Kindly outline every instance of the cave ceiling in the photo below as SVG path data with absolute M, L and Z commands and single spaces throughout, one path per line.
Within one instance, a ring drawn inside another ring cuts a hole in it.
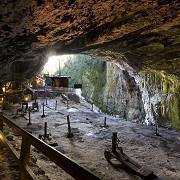
M 49 56 L 52 55 L 83 53 L 89 54 L 96 57 L 107 58 L 118 61 L 122 59 L 134 68 L 140 70 L 147 68 L 163 71 L 176 76 L 180 78 L 180 4 L 178 0 L 87 0 L 4 0 L 0 2 L 0 44 L 0 81 L 16 79 L 28 79 L 41 69 Z

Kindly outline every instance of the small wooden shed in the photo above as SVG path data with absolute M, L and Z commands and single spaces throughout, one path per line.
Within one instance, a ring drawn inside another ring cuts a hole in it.
M 52 85 L 50 86 L 57 87 L 68 87 L 69 83 L 69 80 L 70 76 L 54 76 L 50 77 L 46 77 L 47 81 L 48 82 L 49 82 L 48 85 L 50 83 Z M 49 80 L 50 80 L 52 81 L 50 82 Z

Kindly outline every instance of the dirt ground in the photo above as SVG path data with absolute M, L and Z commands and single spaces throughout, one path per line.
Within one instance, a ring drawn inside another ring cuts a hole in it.
M 14 122 L 37 137 L 44 134 L 44 122 L 47 122 L 48 127 L 47 131 L 58 145 L 54 147 L 56 149 L 88 169 L 89 169 L 103 179 L 110 180 L 116 180 L 120 179 L 127 180 L 140 180 L 141 178 L 129 172 L 122 167 L 119 161 L 114 162 L 120 165 L 115 167 L 108 163 L 104 155 L 104 151 L 108 149 L 111 150 L 112 138 L 112 132 L 118 132 L 119 146 L 123 148 L 124 153 L 125 153 L 141 165 L 146 167 L 153 172 L 158 178 L 156 179 L 169 180 L 180 180 L 180 133 L 174 130 L 170 130 L 162 128 L 158 128 L 158 132 L 161 136 L 155 136 L 155 127 L 138 124 L 123 120 L 122 118 L 112 116 L 98 112 L 96 109 L 92 111 L 92 106 L 82 99 L 80 103 L 70 102 L 68 109 L 65 102 L 61 97 L 59 97 L 52 99 L 48 99 L 47 103 L 49 107 L 45 107 L 45 117 L 42 119 L 42 103 L 46 101 L 43 99 L 39 99 L 40 110 L 37 112 L 31 112 L 31 123 L 33 124 L 28 126 L 28 114 L 25 115 L 26 119 L 20 116 L 16 117 L 14 114 L 19 106 L 18 104 L 13 105 L 12 111 L 4 111 L 4 115 L 10 118 Z M 31 167 L 39 179 L 64 180 L 69 180 L 73 179 L 42 154 L 32 147 L 31 154 Z M 18 177 L 18 167 L 14 162 L 12 158 L 10 158 L 6 149 L 1 146 L 0 149 L 0 169 L 1 179 L 13 180 Z M 16 149 L 20 149 L 20 137 L 12 133 L 13 139 L 12 143 Z M 67 115 L 70 115 L 71 129 L 73 134 L 73 138 L 67 138 L 68 127 L 67 126 Z M 57 110 L 54 111 L 56 99 L 57 101 Z M 104 123 L 106 117 L 106 127 Z

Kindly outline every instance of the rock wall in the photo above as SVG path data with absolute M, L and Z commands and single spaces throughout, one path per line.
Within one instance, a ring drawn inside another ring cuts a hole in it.
M 69 75 L 73 77 L 70 81 L 71 84 L 82 83 L 83 88 L 82 89 L 82 95 L 90 102 L 96 105 L 99 109 L 99 110 L 113 115 L 117 115 L 131 121 L 138 122 L 142 122 L 145 117 L 145 113 L 142 100 L 141 94 L 139 88 L 136 83 L 134 77 L 131 76 L 128 71 L 124 69 L 119 65 L 104 61 L 95 60 L 88 56 L 81 55 L 76 57 L 66 64 L 65 68 L 62 70 L 63 74 Z
M 147 112 L 146 115 L 145 119 L 146 123 L 154 123 L 154 120 L 157 120 L 159 125 L 162 126 L 171 128 L 176 129 L 180 129 L 180 80 L 175 77 L 171 75 L 171 76 L 161 71 L 156 71 L 148 69 L 144 71 L 142 71 L 140 77 L 142 78 L 136 78 L 137 82 L 139 85 L 141 89 L 145 111 Z
M 160 72 L 148 69 L 138 73 L 125 63 L 121 64 L 114 63 L 93 59 L 89 56 L 82 55 L 78 55 L 73 58 L 68 62 L 66 64 L 62 72 L 73 77 L 70 80 L 71 85 L 78 83 L 83 85 L 82 91 L 82 95 L 86 98 L 86 100 L 96 105 L 99 109 L 101 111 L 114 115 L 118 115 L 129 121 L 138 122 L 145 124 L 152 125 L 157 121 L 159 126 L 161 126 L 176 129 L 180 129 L 180 81 L 176 78 Z

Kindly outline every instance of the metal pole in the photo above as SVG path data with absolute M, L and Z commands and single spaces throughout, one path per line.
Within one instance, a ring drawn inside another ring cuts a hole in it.
M 71 129 L 70 124 L 69 115 L 67 115 L 67 119 L 68 127 L 68 131 L 67 138 L 69 138 L 73 137 L 73 133 L 71 133 Z
M 117 138 L 117 132 L 113 132 L 112 139 L 112 152 L 116 152 Z

